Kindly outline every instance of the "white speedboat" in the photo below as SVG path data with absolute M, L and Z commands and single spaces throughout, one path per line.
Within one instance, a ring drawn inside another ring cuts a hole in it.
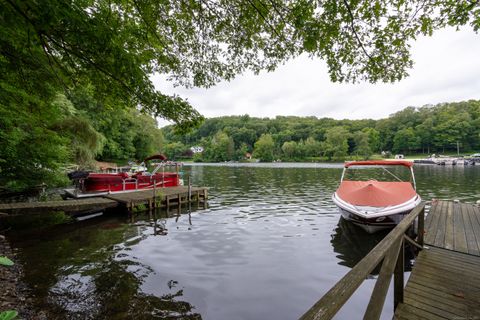
M 332 200 L 340 210 L 344 218 L 363 228 L 367 232 L 372 233 L 383 229 L 392 228 L 400 222 L 406 214 L 407 214 L 421 202 L 421 198 L 416 191 L 416 186 L 413 169 L 413 163 L 408 161 L 362 161 L 346 162 L 339 187 L 333 195 Z M 366 166 L 380 169 L 392 176 L 394 181 L 360 180 L 348 180 L 347 175 L 347 170 Z M 403 181 L 396 175 L 386 168 L 392 166 L 402 166 L 408 168 L 410 172 L 411 182 Z

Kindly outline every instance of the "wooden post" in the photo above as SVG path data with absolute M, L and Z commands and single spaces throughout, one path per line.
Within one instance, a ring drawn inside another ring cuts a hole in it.
M 191 198 L 191 180 L 189 175 L 188 180 L 188 202 L 190 203 L 192 199 Z
M 418 244 L 423 247 L 424 245 L 424 236 L 425 232 L 424 228 L 425 214 L 425 209 L 423 208 L 418 217 L 418 221 L 417 234 L 418 232 L 417 240 Z
M 203 194 L 204 192 L 203 206 L 205 210 L 207 207 L 207 200 L 208 196 L 207 189 L 204 189 Z
M 405 260 L 404 253 L 404 239 L 402 236 L 401 241 L 400 249 L 398 255 L 397 262 L 395 267 L 394 278 L 394 310 L 396 309 L 399 303 L 403 303 L 404 297 L 404 264 Z
M 156 179 L 154 179 L 153 195 L 153 205 L 155 209 L 156 207 Z
M 178 163 L 175 163 L 176 169 L 176 171 L 177 183 L 175 184 L 179 185 L 180 179 L 179 174 Z
M 398 259 L 399 251 L 403 250 L 402 243 L 401 239 L 397 239 L 391 246 L 382 262 L 382 266 L 373 291 L 363 319 L 380 319 L 383 308 L 391 280 L 392 274 L 396 265 L 396 259 Z
M 178 216 L 180 216 L 181 212 L 182 201 L 182 197 L 181 194 L 178 194 L 178 208 L 177 213 L 178 211 Z
M 133 202 L 129 202 L 128 206 L 129 210 L 128 209 L 129 213 L 130 221 L 132 224 L 134 221 L 134 217 L 133 212 L 134 204 Z

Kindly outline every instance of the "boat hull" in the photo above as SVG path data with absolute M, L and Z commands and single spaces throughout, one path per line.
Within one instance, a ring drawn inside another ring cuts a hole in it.
M 374 218 L 370 219 L 361 217 L 352 212 L 339 208 L 340 211 L 343 218 L 361 228 L 370 234 L 384 230 L 394 228 L 410 211 L 405 212 L 392 215 L 388 216 L 383 216 L 379 218 Z M 377 221 L 382 217 L 381 221 Z
M 181 181 L 178 173 L 166 172 L 164 173 L 158 173 L 154 175 L 136 174 L 130 177 L 127 173 L 103 174 L 93 173 L 84 178 L 78 179 L 76 182 L 76 188 L 72 189 L 65 189 L 66 195 L 75 198 L 82 198 L 103 196 L 109 194 L 125 193 L 164 187 L 174 187 L 180 185 Z
M 421 202 L 421 198 L 417 195 L 413 198 L 406 202 L 395 206 L 378 207 L 356 206 L 350 204 L 344 201 L 335 193 L 332 198 L 333 201 L 339 209 L 341 214 L 344 219 L 353 223 L 369 233 L 374 233 L 382 230 L 394 228 L 405 216 Z

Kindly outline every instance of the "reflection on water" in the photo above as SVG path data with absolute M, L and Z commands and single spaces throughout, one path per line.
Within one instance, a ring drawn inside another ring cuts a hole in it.
M 191 304 L 183 300 L 183 290 L 177 286 L 177 281 L 165 279 L 157 285 L 168 288 L 164 294 L 158 296 L 142 292 L 141 288 L 144 281 L 154 270 L 131 254 L 132 248 L 138 245 L 150 234 L 166 234 L 159 231 L 165 220 L 165 216 L 158 219 L 154 217 L 133 223 L 129 220 L 116 218 L 100 218 L 93 221 L 87 221 L 64 227 L 56 227 L 29 235 L 29 241 L 21 243 L 25 266 L 25 283 L 32 285 L 32 293 L 36 298 L 36 306 L 41 310 L 47 310 L 48 318 L 65 319 L 125 319 L 134 315 L 138 319 L 160 318 L 165 319 L 201 319 L 200 315 L 194 311 Z M 14 238 L 24 238 L 25 234 L 19 234 Z
M 371 235 L 361 228 L 349 222 L 342 217 L 340 217 L 337 227 L 332 235 L 331 243 L 334 251 L 339 255 L 336 256 L 339 260 L 338 264 L 352 268 L 370 252 L 389 232 L 388 230 L 382 230 Z M 407 243 L 405 249 L 405 270 L 410 271 L 412 266 L 411 261 L 414 257 L 413 249 Z M 378 275 L 381 267 L 381 263 L 370 273 L 373 275 Z
M 24 281 L 29 286 L 37 308 L 46 312 L 48 319 L 122 319 L 126 318 L 201 319 L 296 319 L 307 309 L 373 247 L 379 242 L 384 234 L 370 235 L 342 220 L 330 198 L 337 186 L 341 173 L 342 165 L 296 164 L 276 164 L 242 165 L 226 164 L 219 166 L 189 166 L 184 168 L 194 185 L 209 186 L 209 207 L 204 210 L 193 209 L 190 215 L 187 209 L 179 216 L 176 211 L 136 215 L 131 219 L 120 214 L 34 232 L 10 234 L 10 238 L 19 251 L 19 256 L 25 267 Z M 439 198 L 456 198 L 466 201 L 480 200 L 480 167 L 455 168 L 424 166 L 415 168 L 419 192 L 424 199 Z M 367 279 L 365 286 L 360 287 L 358 296 L 342 310 L 340 318 L 353 319 L 364 310 L 374 282 Z
M 352 268 L 380 242 L 388 232 L 387 230 L 371 234 L 340 217 L 338 224 L 332 235 L 331 243 L 334 251 L 339 255 L 335 256 L 339 259 L 339 264 Z M 378 274 L 379 270 L 377 267 L 371 274 Z

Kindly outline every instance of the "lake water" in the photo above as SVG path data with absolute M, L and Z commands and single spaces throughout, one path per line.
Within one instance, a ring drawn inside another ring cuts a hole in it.
M 10 234 L 10 240 L 17 249 L 25 271 L 24 281 L 34 297 L 35 307 L 45 311 L 48 319 L 151 319 L 207 319 L 224 320 L 247 319 L 296 319 L 308 309 L 386 234 L 370 235 L 342 220 L 330 198 L 337 186 L 341 175 L 341 164 L 252 164 L 190 165 L 184 167 L 185 177 L 190 176 L 194 185 L 209 187 L 209 204 L 207 209 L 184 209 L 180 216 L 175 209 L 169 213 L 158 211 L 154 215 L 140 214 L 132 218 L 117 214 L 38 231 Z M 480 199 L 480 167 L 415 166 L 418 193 L 426 200 L 442 198 L 473 202 Z M 336 319 L 357 319 L 362 317 L 376 278 L 374 273 L 338 314 Z M 392 298 L 389 292 L 383 318 L 391 318 Z

